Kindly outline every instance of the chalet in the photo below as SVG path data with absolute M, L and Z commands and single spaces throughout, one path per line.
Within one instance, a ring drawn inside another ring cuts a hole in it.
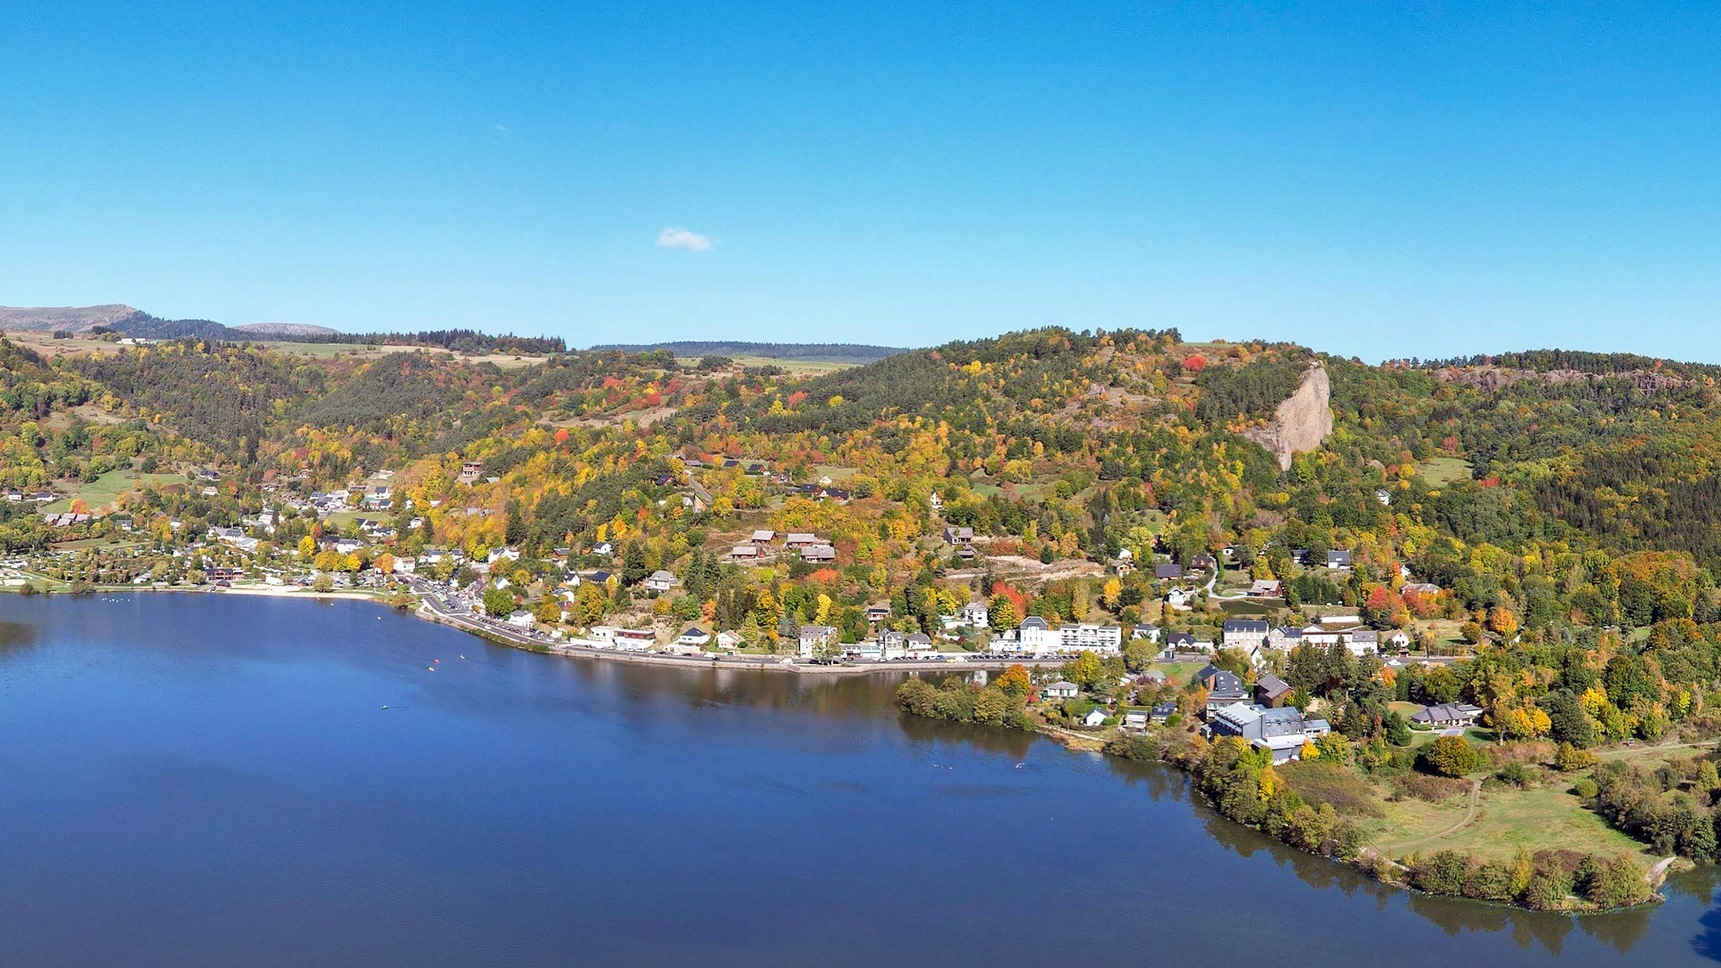
M 1205 554 L 1197 554 L 1191 558 L 1190 563 L 1191 569 L 1207 573 L 1213 572 L 1217 567 L 1216 561 L 1211 555 Z
M 1325 560 L 1326 567 L 1331 570 L 1349 571 L 1353 568 L 1352 553 L 1347 550 L 1330 550 L 1326 553 Z
M 1135 568 L 1132 560 L 1120 557 L 1109 562 L 1111 569 L 1119 576 L 1126 576 L 1134 572 Z
M 1379 637 L 1376 631 L 1368 629 L 1359 629 L 1351 632 L 1346 643 L 1348 650 L 1355 656 L 1359 657 L 1379 653 Z
M 510 626 L 525 629 L 531 629 L 536 623 L 536 618 L 531 612 L 524 610 L 515 610 L 507 616 L 506 621 Z
M 757 560 L 759 556 L 759 546 L 752 544 L 741 544 L 732 547 L 729 553 L 730 560 Z
M 1407 631 L 1400 629 L 1395 630 L 1387 637 L 1386 642 L 1391 648 L 1399 650 L 1404 650 L 1408 649 L 1411 643 L 1411 638 Z
M 711 642 L 712 638 L 710 634 L 697 626 L 689 626 L 676 639 L 677 644 L 702 647 Z
M 944 541 L 953 546 L 970 545 L 974 539 L 974 533 L 972 527 L 959 527 L 946 525 L 943 532 Z
M 814 534 L 810 533 L 789 533 L 785 539 L 785 547 L 792 549 L 802 549 L 825 543 Z
M 1258 704 L 1269 708 L 1278 706 L 1294 691 L 1292 686 L 1271 673 L 1260 676 L 1255 686 L 1255 697 Z
M 799 634 L 799 658 L 811 658 L 821 649 L 836 643 L 840 631 L 834 627 L 815 625 L 801 626 Z
M 1283 595 L 1282 583 L 1277 580 L 1257 580 L 1252 583 L 1248 593 L 1249 597 L 1266 598 L 1277 598 Z
M 830 544 L 817 544 L 801 549 L 800 555 L 804 561 L 815 563 L 830 563 L 836 561 L 836 552 Z
M 865 615 L 868 623 L 874 625 L 881 624 L 889 620 L 891 613 L 890 606 L 886 604 L 873 604 L 866 608 Z
M 1390 506 L 1392 502 L 1392 493 L 1385 488 L 1377 488 L 1374 492 L 1377 501 L 1384 506 Z
M 456 479 L 457 484 L 472 485 L 479 480 L 482 474 L 483 462 L 476 460 L 463 461 L 461 470 Z
M 1249 702 L 1250 692 L 1241 679 L 1234 674 L 1209 664 L 1197 673 L 1197 680 L 1208 690 L 1207 711 L 1211 714 L 1230 705 Z
M 1268 633 L 1267 648 L 1288 652 L 1305 643 L 1303 629 L 1289 626 L 1280 626 L 1273 629 Z
M 776 531 L 769 529 L 758 529 L 753 531 L 749 540 L 751 544 L 761 546 L 768 545 L 774 541 L 776 536 Z
M 1483 710 L 1479 707 L 1473 705 L 1448 703 L 1422 707 L 1410 717 L 1412 722 L 1440 728 L 1453 728 L 1468 727 L 1474 725 Z
M 1154 578 L 1163 581 L 1175 581 L 1184 579 L 1184 572 L 1182 566 L 1174 563 L 1157 563 L 1154 567 Z
M 1239 703 L 1217 710 L 1210 718 L 1208 728 L 1213 735 L 1238 737 L 1248 741 L 1252 747 L 1268 751 L 1274 763 L 1282 763 L 1299 758 L 1302 746 L 1308 741 L 1331 732 L 1330 726 L 1324 719 L 1306 719 L 1294 706 L 1270 709 L 1257 705 Z
M 725 630 L 718 633 L 715 638 L 716 647 L 721 650 L 732 651 L 742 648 L 746 643 L 737 632 Z
M 1222 645 L 1227 648 L 1240 648 L 1252 654 L 1264 646 L 1268 638 L 1270 627 L 1268 622 L 1260 620 L 1236 619 L 1227 619 L 1222 625 Z
M 1102 726 L 1107 716 L 1103 709 L 1096 707 L 1088 712 L 1083 718 L 1083 725 L 1089 728 L 1096 728 Z
M 1407 582 L 1399 588 L 1401 595 L 1413 593 L 1422 596 L 1434 596 L 1439 594 L 1441 590 L 1439 586 L 1431 583 L 1421 583 Z
M 1073 699 L 1080 695 L 1080 687 L 1073 683 L 1066 680 L 1060 680 L 1044 687 L 1041 691 L 1042 697 L 1047 700 L 1054 700 Z
M 239 568 L 215 566 L 206 570 L 206 578 L 212 582 L 230 582 L 244 577 L 244 570 Z
M 1127 730 L 1146 730 L 1151 723 L 1151 713 L 1146 710 L 1127 710 L 1122 717 L 1122 727 Z
M 1151 624 L 1136 624 L 1131 631 L 1131 640 L 1146 640 L 1156 645 L 1159 641 L 1162 633 L 1158 626 Z
M 1177 610 L 1190 610 L 1195 596 L 1195 590 L 1184 587 L 1173 587 L 1166 592 L 1165 600 L 1168 606 Z
M 1164 723 L 1173 715 L 1177 713 L 1177 703 L 1173 701 L 1165 701 L 1155 705 L 1150 714 L 1152 721 L 1158 723 Z
M 1190 652 L 1207 651 L 1204 645 L 1197 640 L 1191 633 L 1183 632 L 1173 632 L 1166 636 L 1166 650 L 1172 652 Z
M 669 571 L 657 570 L 644 580 L 645 587 L 650 591 L 661 593 L 669 591 L 678 581 Z
M 934 513 L 942 512 L 943 502 L 941 497 L 937 492 L 933 492 L 929 498 L 929 506 Z

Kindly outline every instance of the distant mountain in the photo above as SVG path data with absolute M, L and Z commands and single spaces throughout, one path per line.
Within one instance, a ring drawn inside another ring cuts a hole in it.
M 906 352 L 906 348 L 858 344 L 827 344 L 763 343 L 739 341 L 678 341 L 646 344 L 608 344 L 593 346 L 591 350 L 616 350 L 633 353 L 667 350 L 677 357 L 688 358 L 707 356 L 748 356 L 800 361 L 863 364 Z
M 235 326 L 230 329 L 255 337 L 292 337 L 315 336 L 337 336 L 342 335 L 341 331 L 325 326 L 301 323 L 261 322 Z
M 0 330 L 59 331 L 85 332 L 96 326 L 109 326 L 139 312 L 133 307 L 121 303 L 86 307 L 0 307 Z

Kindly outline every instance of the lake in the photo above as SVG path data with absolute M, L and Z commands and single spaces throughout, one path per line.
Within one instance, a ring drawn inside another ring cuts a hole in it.
M 1260 963 L 1306 953 L 1322 966 L 1700 964 L 1721 960 L 1721 924 L 1710 870 L 1675 879 L 1668 904 L 1649 910 L 1573 920 L 1385 890 L 1337 865 L 1285 849 L 1192 803 L 1181 774 L 1076 752 L 1032 736 L 906 719 L 892 705 L 893 680 L 665 668 L 522 653 L 364 603 L 143 593 L 119 598 L 0 598 L 0 964 L 36 966 L 554 966 L 587 965 L 810 966 Z

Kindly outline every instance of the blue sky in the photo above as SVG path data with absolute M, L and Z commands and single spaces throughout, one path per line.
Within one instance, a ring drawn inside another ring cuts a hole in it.
M 710 338 L 927 344 L 1036 325 L 1180 327 L 1189 338 L 1277 338 L 1373 360 L 1559 345 L 1721 361 L 1721 17 L 1717 3 L 1129 4 L 1077 3 L 334 3 L 316 4 L 8 3 L 0 21 L 0 305 L 131 303 L 161 316 L 320 323 L 350 330 L 460 326 L 562 335 L 574 343 Z

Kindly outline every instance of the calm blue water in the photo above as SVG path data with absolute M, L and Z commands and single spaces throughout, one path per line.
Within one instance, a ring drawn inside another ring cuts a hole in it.
M 0 966 L 144 966 L 991 965 L 1208 963 L 1305 950 L 1325 966 L 1601 964 L 1701 964 L 1721 957 L 1721 926 L 1706 874 L 1678 882 L 1671 902 L 1655 910 L 1580 921 L 1421 898 L 1382 889 L 1328 863 L 1283 849 L 1190 803 L 1178 774 L 1073 753 L 1027 736 L 908 721 L 891 707 L 892 682 L 648 668 L 520 653 L 369 605 L 159 594 L 88 600 L 0 597 Z

